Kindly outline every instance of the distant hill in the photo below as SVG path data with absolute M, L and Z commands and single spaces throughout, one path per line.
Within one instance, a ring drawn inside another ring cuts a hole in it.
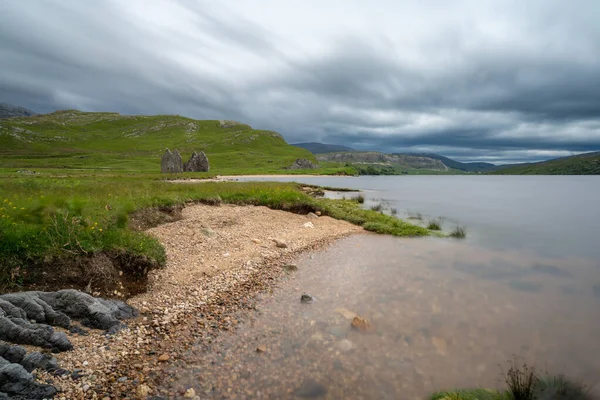
M 443 156 L 431 153 L 417 154 L 419 155 L 435 159 L 442 161 L 445 165 L 452 169 L 455 169 L 467 172 L 483 172 L 493 170 L 497 166 L 490 163 L 480 162 L 462 163 Z
M 124 170 L 159 171 L 161 157 L 166 148 L 179 150 L 185 162 L 193 151 L 204 151 L 210 159 L 211 171 L 221 173 L 239 173 L 252 170 L 275 171 L 290 166 L 298 157 L 316 161 L 309 151 L 288 144 L 278 132 L 254 129 L 248 125 L 232 121 L 198 120 L 172 115 L 142 116 L 131 116 L 114 113 L 91 113 L 72 110 L 66 110 L 24 118 L 20 117 L 0 120 L 0 168 L 99 168 L 111 170 Z
M 494 174 L 521 175 L 600 175 L 600 152 L 592 152 L 569 157 L 559 158 L 537 163 L 515 164 L 508 166 L 498 166 L 496 171 L 490 172 Z
M 313 142 L 309 142 L 305 143 L 295 143 L 291 145 L 295 146 L 300 147 L 305 149 L 309 151 L 314 154 L 318 154 L 336 152 L 350 152 L 355 150 L 349 147 L 341 145 L 330 144 Z
M 383 167 L 392 167 L 392 169 L 386 168 L 387 174 L 400 173 L 410 170 L 419 169 L 435 171 L 442 171 L 446 172 L 450 169 L 439 160 L 424 156 L 413 154 L 386 154 L 378 152 L 355 152 L 340 152 L 320 154 L 316 156 L 317 160 L 324 162 L 332 162 L 352 165 L 357 169 L 362 170 L 361 166 Z
M 24 117 L 38 114 L 34 112 L 25 108 L 16 106 L 9 104 L 4 103 L 0 103 L 0 118 Z

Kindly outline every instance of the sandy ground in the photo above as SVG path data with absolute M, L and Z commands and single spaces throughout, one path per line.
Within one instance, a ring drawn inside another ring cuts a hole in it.
M 169 182 L 176 183 L 187 183 L 210 182 L 226 182 L 237 181 L 240 179 L 248 180 L 254 178 L 258 179 L 263 178 L 305 178 L 309 177 L 311 178 L 320 177 L 327 178 L 334 177 L 334 175 L 326 175 L 294 174 L 273 174 L 271 175 L 237 175 L 217 176 L 216 178 L 202 179 L 186 179 L 172 180 Z
M 234 329 L 238 322 L 232 318 L 232 313 L 245 307 L 252 307 L 251 299 L 256 292 L 266 290 L 285 269 L 283 267 L 296 253 L 321 247 L 334 240 L 355 233 L 364 232 L 359 227 L 327 217 L 312 217 L 252 206 L 220 206 L 194 205 L 184 209 L 182 220 L 152 228 L 147 232 L 158 238 L 165 246 L 168 259 L 166 268 L 152 273 L 148 292 L 128 301 L 142 313 L 136 320 L 128 321 L 129 328 L 112 337 L 93 330 L 88 336 L 71 336 L 75 351 L 56 355 L 61 367 L 71 371 L 79 369 L 80 378 L 40 376 L 63 390 L 56 398 L 71 399 L 144 399 L 149 396 L 160 395 L 170 398 L 196 398 L 192 393 L 159 393 L 158 387 L 166 380 L 172 379 L 177 370 L 183 367 L 183 356 L 191 346 L 215 336 L 221 332 Z

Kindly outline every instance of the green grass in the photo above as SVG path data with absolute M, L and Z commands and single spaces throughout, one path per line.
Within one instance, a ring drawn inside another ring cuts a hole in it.
M 122 252 L 142 256 L 160 265 L 165 264 L 165 251 L 157 240 L 143 233 L 132 230 L 129 226 L 131 215 L 138 210 L 160 207 L 171 207 L 191 202 L 216 203 L 220 202 L 244 205 L 259 205 L 296 212 L 320 211 L 325 215 L 351 222 L 374 232 L 403 236 L 422 236 L 430 234 L 426 229 L 409 224 L 396 218 L 373 211 L 361 209 L 357 201 L 314 198 L 301 191 L 299 184 L 268 182 L 208 182 L 195 184 L 173 183 L 158 179 L 160 175 L 112 174 L 75 174 L 71 176 L 0 174 L 0 289 L 14 287 L 27 280 L 28 268 L 52 257 L 75 258 L 105 252 Z
M 437 392 L 430 396 L 430 400 L 557 400 L 561 399 L 568 400 L 592 400 L 589 390 L 582 384 L 572 380 L 563 375 L 540 374 L 536 369 L 524 363 L 517 363 L 515 359 L 510 363 L 510 367 L 503 377 L 507 389 L 499 390 L 490 390 L 478 388 L 472 389 L 463 389 Z
M 143 116 L 128 116 L 115 113 L 90 113 L 68 110 L 30 117 L 5 119 L 0 120 L 0 168 L 19 169 L 54 169 L 104 172 L 111 171 L 144 173 L 159 171 L 161 157 L 166 148 L 179 150 L 185 162 L 193 151 L 204 151 L 209 158 L 212 174 L 228 175 L 278 173 L 342 174 L 353 175 L 357 172 L 351 167 L 328 164 L 314 170 L 290 170 L 284 169 L 299 157 L 315 161 L 314 156 L 307 150 L 287 144 L 280 134 L 270 131 L 253 129 L 248 125 L 237 123 L 222 124 L 215 120 L 197 120 L 171 115 Z

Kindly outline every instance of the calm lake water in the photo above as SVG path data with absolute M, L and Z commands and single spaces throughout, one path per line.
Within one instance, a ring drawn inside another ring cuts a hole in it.
M 272 294 L 263 295 L 257 309 L 235 334 L 221 335 L 211 351 L 195 354 L 200 370 L 181 374 L 181 385 L 196 387 L 202 398 L 233 398 L 422 399 L 443 388 L 482 386 L 490 388 L 502 387 L 502 373 L 514 355 L 548 372 L 561 372 L 599 388 L 600 366 L 600 247 L 597 236 L 600 225 L 600 177 L 413 176 L 402 177 L 302 178 L 301 182 L 363 189 L 370 204 L 384 202 L 389 209 L 396 208 L 400 217 L 420 213 L 426 218 L 443 217 L 447 230 L 455 224 L 467 226 L 467 240 L 427 238 L 407 239 L 364 234 L 342 240 L 320 252 L 302 255 L 297 261 L 299 271 L 286 276 Z M 375 332 L 365 335 L 350 329 L 350 318 L 356 313 L 371 320 Z M 308 292 L 317 299 L 311 304 L 300 304 L 300 293 Z M 260 345 L 266 352 L 255 351 Z

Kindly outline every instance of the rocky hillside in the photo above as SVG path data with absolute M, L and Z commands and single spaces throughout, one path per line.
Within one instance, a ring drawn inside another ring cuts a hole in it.
M 317 161 L 356 164 L 382 165 L 391 166 L 398 166 L 407 169 L 423 169 L 437 171 L 448 171 L 449 169 L 442 161 L 421 155 L 401 154 L 387 154 L 376 152 L 335 152 L 337 153 L 317 154 Z
M 0 167 L 21 168 L 97 168 L 113 170 L 125 170 L 160 171 L 160 160 L 165 149 L 178 149 L 184 159 L 188 158 L 193 151 L 204 151 L 208 157 L 215 173 L 261 169 L 278 170 L 292 165 L 295 160 L 300 158 L 316 161 L 309 151 L 287 144 L 280 134 L 272 131 L 254 129 L 248 125 L 232 121 L 198 120 L 172 115 L 146 116 L 129 116 L 116 113 L 91 113 L 69 110 L 24 118 L 13 118 L 0 120 Z
M 36 115 L 36 113 L 32 111 L 25 108 L 16 106 L 9 104 L 4 103 L 0 103 L 0 118 L 24 117 Z

